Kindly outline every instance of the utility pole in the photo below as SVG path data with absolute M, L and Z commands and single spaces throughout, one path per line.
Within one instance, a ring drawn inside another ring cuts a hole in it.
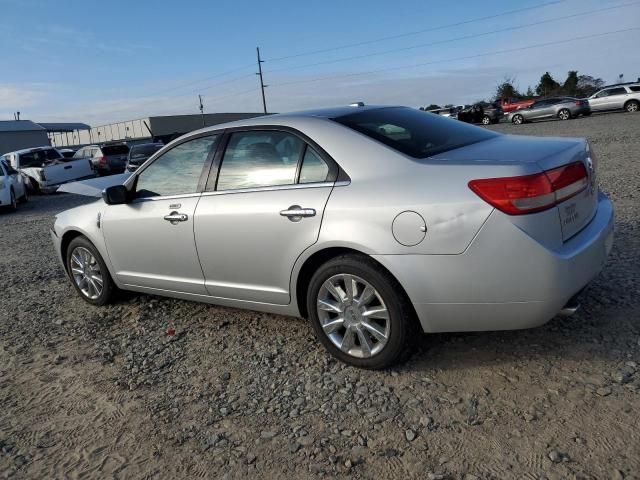
M 259 72 L 255 74 L 259 76 L 261 89 L 263 106 L 263 110 L 266 115 L 267 113 L 267 109 L 266 104 L 265 93 L 264 89 L 269 85 L 264 85 L 263 79 L 263 75 L 261 65 L 264 61 L 260 59 L 260 51 L 258 46 L 257 48 L 257 56 L 258 66 Z
M 202 122 L 202 126 L 205 127 L 204 107 L 203 105 L 202 98 L 202 97 L 199 93 L 198 97 L 199 99 L 199 109 L 201 113 Z

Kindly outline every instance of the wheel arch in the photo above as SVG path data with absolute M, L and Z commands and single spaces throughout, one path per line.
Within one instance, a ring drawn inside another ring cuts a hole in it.
M 624 103 L 623 108 L 626 110 L 629 104 L 634 103 L 638 104 L 640 107 L 640 101 L 637 99 L 633 98 L 628 100 Z
M 413 311 L 414 318 L 417 323 L 418 318 L 411 301 L 406 291 L 395 275 L 384 265 L 367 253 L 352 247 L 340 246 L 329 246 L 316 251 L 306 258 L 299 269 L 294 283 L 295 287 L 295 298 L 300 316 L 304 318 L 308 318 L 308 314 L 306 302 L 307 291 L 312 277 L 320 266 L 330 260 L 341 255 L 350 254 L 365 256 L 370 260 L 374 262 L 387 272 L 396 282 L 400 289 L 400 294 L 403 295 Z
M 83 235 L 86 238 L 91 241 L 87 235 L 82 232 L 78 230 L 67 230 L 62 236 L 60 244 L 60 252 L 63 263 L 64 269 L 68 274 L 68 268 L 66 259 L 67 257 L 67 250 L 69 245 L 73 239 Z

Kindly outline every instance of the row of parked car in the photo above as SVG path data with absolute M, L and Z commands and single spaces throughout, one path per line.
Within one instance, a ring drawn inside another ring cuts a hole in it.
M 604 87 L 586 99 L 562 96 L 540 99 L 501 99 L 492 103 L 482 102 L 472 105 L 459 105 L 443 109 L 429 110 L 433 113 L 454 118 L 469 123 L 478 123 L 486 125 L 499 122 L 504 117 L 507 121 L 517 125 L 538 120 L 556 118 L 562 120 L 567 120 L 581 116 L 589 116 L 592 112 L 621 110 L 629 112 L 636 112 L 640 110 L 640 82 L 632 82 Z
M 60 185 L 93 177 L 134 171 L 154 153 L 163 147 L 163 143 L 146 143 L 129 146 L 124 142 L 114 144 L 90 145 L 75 149 L 59 149 L 49 146 L 35 147 L 6 153 L 0 156 L 0 208 L 16 210 L 18 203 L 27 201 L 30 193 L 51 193 L 56 191 Z

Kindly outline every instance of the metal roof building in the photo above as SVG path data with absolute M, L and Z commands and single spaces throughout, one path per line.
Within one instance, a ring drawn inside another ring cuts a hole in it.
M 211 113 L 203 116 L 198 114 L 188 115 L 154 116 L 103 125 L 90 128 L 73 128 L 69 130 L 62 130 L 50 131 L 49 136 L 52 145 L 58 147 L 74 146 L 110 142 L 120 142 L 124 141 L 133 143 L 151 140 L 167 142 L 177 137 L 200 128 L 263 115 L 262 113 Z M 44 125 L 62 125 L 60 124 L 41 124 Z
M 0 121 L 0 155 L 9 152 L 26 148 L 49 145 L 49 141 L 46 129 L 39 125 L 29 120 L 12 120 L 8 121 Z

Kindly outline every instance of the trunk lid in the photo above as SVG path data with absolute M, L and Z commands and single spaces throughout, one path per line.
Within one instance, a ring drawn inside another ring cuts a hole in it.
M 598 191 L 596 173 L 596 161 L 593 152 L 585 139 L 579 138 L 534 137 L 510 135 L 502 135 L 491 139 L 437 155 L 430 159 L 435 160 L 445 160 L 449 162 L 465 162 L 513 165 L 523 164 L 535 165 L 542 171 L 547 171 L 578 162 L 584 165 L 587 175 L 585 188 L 581 191 L 553 207 L 557 212 L 562 234 L 562 240 L 566 241 L 583 229 L 591 220 L 596 213 Z M 522 224 L 522 218 L 515 223 Z

